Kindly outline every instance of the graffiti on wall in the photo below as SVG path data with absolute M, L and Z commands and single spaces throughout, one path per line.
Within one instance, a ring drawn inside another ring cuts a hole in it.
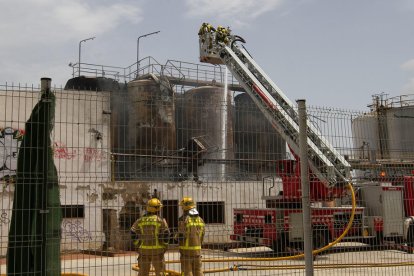
M 77 150 L 75 149 L 69 149 L 64 143 L 60 142 L 55 142 L 53 143 L 53 147 L 54 157 L 57 159 L 63 159 L 70 160 L 75 158 L 77 154 Z
M 11 128 L 10 126 L 5 128 L 0 128 L 0 180 L 10 181 L 14 178 L 16 174 L 18 150 L 24 135 L 24 130 Z
M 10 218 L 9 220 L 8 213 L 7 214 L 6 210 L 1 210 L 0 219 L 0 224 L 9 224 L 10 222 Z
M 54 142 L 53 146 L 54 156 L 55 159 L 61 159 L 70 160 L 78 158 L 86 162 L 99 161 L 103 161 L 107 159 L 107 155 L 104 150 L 88 147 L 81 149 L 76 149 L 70 148 L 65 144 L 63 142 L 57 141 L 59 142 Z
M 84 226 L 80 220 L 65 220 L 62 224 L 62 233 L 63 235 L 79 242 L 83 242 L 90 241 L 92 240 L 92 236 L 90 232 L 86 230 Z
M 101 161 L 106 160 L 106 155 L 104 151 L 94 148 L 93 148 L 88 147 L 83 150 L 83 160 L 87 162 L 96 161 Z
M 14 178 L 16 174 L 18 151 L 24 135 L 24 130 L 10 127 L 0 128 L 0 181 L 13 182 Z M 105 161 L 108 157 L 104 150 L 88 147 L 81 149 L 77 149 L 71 148 L 62 142 L 58 141 L 53 143 L 53 153 L 55 159 L 61 159 L 70 160 L 78 158 L 86 162 L 101 161 Z

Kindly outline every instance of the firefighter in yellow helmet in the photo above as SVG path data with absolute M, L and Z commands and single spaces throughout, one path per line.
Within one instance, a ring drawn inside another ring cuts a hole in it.
M 229 38 L 228 37 L 230 34 L 230 30 L 229 28 L 225 28 L 221 26 L 218 26 L 216 32 L 216 38 L 217 42 L 222 42 L 226 44 L 229 42 Z
M 202 23 L 202 24 L 199 30 L 198 35 L 203 35 L 207 33 L 214 32 L 216 31 L 214 27 L 211 24 L 207 23 Z
M 155 275 L 160 276 L 165 274 L 165 262 L 164 255 L 167 249 L 168 241 L 170 232 L 166 221 L 159 216 L 162 205 L 159 199 L 153 198 L 147 202 L 147 213 L 136 221 L 131 227 L 131 231 L 136 234 L 136 239 L 135 243 L 138 248 L 138 254 L 139 276 L 147 276 L 150 272 L 151 262 L 155 270 Z
M 205 231 L 205 225 L 203 220 L 196 209 L 195 203 L 191 197 L 184 197 L 180 203 L 184 214 L 179 218 L 177 238 L 179 243 L 180 258 L 182 275 L 185 276 L 198 276 L 203 275 L 202 269 L 201 252 L 201 246 L 203 242 Z

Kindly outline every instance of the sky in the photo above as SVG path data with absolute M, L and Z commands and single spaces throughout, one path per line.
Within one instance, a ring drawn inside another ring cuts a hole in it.
M 161 32 L 140 40 L 140 57 L 152 56 L 162 64 L 171 59 L 197 63 L 199 57 L 197 32 L 202 22 L 209 22 L 215 26 L 221 25 L 230 27 L 233 33 L 242 36 L 246 41 L 245 46 L 256 61 L 291 100 L 306 99 L 308 105 L 359 110 L 365 110 L 371 102 L 372 95 L 382 93 L 390 97 L 414 93 L 414 0 L 181 0 L 0 0 L 0 84 L 8 83 L 38 85 L 41 77 L 51 77 L 54 85 L 63 87 L 73 71 L 67 64 L 78 62 L 78 41 L 95 35 L 96 39 L 82 43 L 82 62 L 125 67 L 136 62 L 137 37 L 156 30 Z

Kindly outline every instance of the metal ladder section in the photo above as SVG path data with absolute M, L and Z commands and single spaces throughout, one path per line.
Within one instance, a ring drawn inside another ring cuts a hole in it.
M 219 55 L 228 68 L 250 96 L 261 111 L 271 124 L 285 140 L 296 155 L 299 155 L 299 134 L 298 115 L 292 103 L 276 85 L 255 62 L 246 50 L 239 47 L 234 41 L 231 48 L 223 44 Z M 308 119 L 307 124 L 308 157 L 310 169 L 326 187 L 331 187 L 349 182 L 350 180 L 350 165 L 345 159 L 329 142 Z

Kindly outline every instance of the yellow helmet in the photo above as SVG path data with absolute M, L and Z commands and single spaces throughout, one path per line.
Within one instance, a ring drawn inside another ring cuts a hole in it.
M 183 197 L 183 199 L 181 200 L 179 204 L 185 212 L 186 211 L 190 210 L 196 207 L 195 203 L 191 197 Z
M 147 203 L 147 211 L 151 213 L 155 213 L 161 210 L 162 204 L 159 199 L 155 198 L 151 198 Z

